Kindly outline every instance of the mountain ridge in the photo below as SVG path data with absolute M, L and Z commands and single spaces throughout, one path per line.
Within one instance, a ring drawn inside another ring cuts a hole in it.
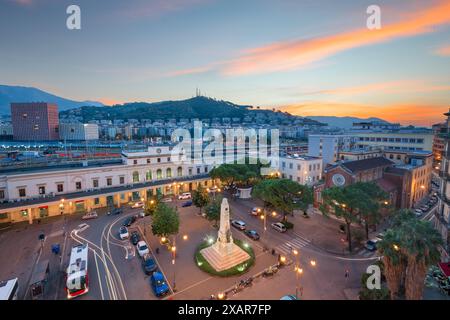
M 42 102 L 57 103 L 59 111 L 64 111 L 72 108 L 76 108 L 87 105 L 91 105 L 99 107 L 105 106 L 102 103 L 94 101 L 77 101 L 61 97 L 34 87 L 18 86 L 4 85 L 0 85 L 0 114 L 10 114 L 10 103 L 15 102 Z

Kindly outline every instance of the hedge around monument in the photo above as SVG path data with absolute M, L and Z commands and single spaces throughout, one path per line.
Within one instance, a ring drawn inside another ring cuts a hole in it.
M 199 245 L 196 251 L 194 258 L 196 265 L 202 270 L 210 274 L 222 277 L 226 277 L 238 275 L 242 274 L 246 272 L 253 266 L 255 259 L 255 255 L 253 250 L 250 245 L 246 248 L 243 241 L 234 238 L 234 243 L 250 255 L 250 258 L 244 262 L 237 265 L 229 269 L 225 270 L 219 272 L 215 270 L 203 256 L 199 251 L 212 245 L 205 241 Z M 245 265 L 244 269 L 240 272 L 239 268 Z

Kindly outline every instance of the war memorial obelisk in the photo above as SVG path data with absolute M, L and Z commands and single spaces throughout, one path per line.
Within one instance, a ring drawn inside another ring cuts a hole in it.
M 226 198 L 224 198 L 221 203 L 220 224 L 217 241 L 211 246 L 201 250 L 200 252 L 212 267 L 218 272 L 229 269 L 250 259 L 250 255 L 234 243 L 230 227 L 230 215 L 228 202 Z

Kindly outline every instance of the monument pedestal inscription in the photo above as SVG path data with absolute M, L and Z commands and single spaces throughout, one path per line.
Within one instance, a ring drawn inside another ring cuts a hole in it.
M 234 243 L 231 232 L 230 225 L 229 207 L 227 199 L 224 198 L 221 205 L 220 226 L 216 243 L 211 246 L 200 251 L 202 255 L 215 270 L 219 272 L 229 269 L 250 259 L 250 255 Z

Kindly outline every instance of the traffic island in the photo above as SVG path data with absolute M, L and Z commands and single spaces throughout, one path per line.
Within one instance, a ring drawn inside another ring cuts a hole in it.
M 237 264 L 234 264 L 234 266 L 220 270 L 216 270 L 204 255 L 206 249 L 206 253 L 211 252 L 216 249 L 212 247 L 216 244 L 212 244 L 206 241 L 199 245 L 196 251 L 195 256 L 195 261 L 197 266 L 202 270 L 210 274 L 222 277 L 226 277 L 238 275 L 242 274 L 248 271 L 253 265 L 255 261 L 255 255 L 253 250 L 250 245 L 239 240 L 235 239 L 233 243 L 239 251 L 239 256 L 236 256 L 242 261 L 236 260 Z M 234 260 L 230 258 L 230 263 L 233 264 L 231 260 Z M 241 258 L 245 257 L 245 259 Z

